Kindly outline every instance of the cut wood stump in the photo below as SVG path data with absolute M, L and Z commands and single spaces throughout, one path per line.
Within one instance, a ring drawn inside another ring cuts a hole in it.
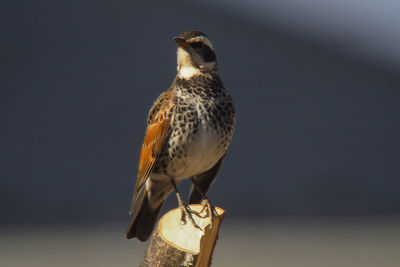
M 193 214 L 193 219 L 202 230 L 195 227 L 189 220 L 184 224 L 181 221 L 181 209 L 179 208 L 170 211 L 161 218 L 152 237 L 140 267 L 157 266 L 193 266 L 197 267 L 210 266 L 212 254 L 218 237 L 219 228 L 224 216 L 225 211 L 218 207 L 214 207 L 214 214 L 212 224 L 209 216 L 207 216 L 208 208 L 203 210 L 200 217 Z M 193 210 L 200 212 L 205 206 L 198 204 L 188 206 Z

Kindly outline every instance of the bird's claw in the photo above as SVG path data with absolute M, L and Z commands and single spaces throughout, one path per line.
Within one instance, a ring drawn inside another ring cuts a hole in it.
M 187 219 L 185 218 L 189 218 L 190 221 L 194 227 L 199 229 L 202 230 L 200 226 L 196 223 L 192 216 L 193 213 L 195 215 L 199 217 L 202 215 L 200 213 L 194 210 L 190 209 L 191 208 L 187 205 L 182 203 L 181 205 L 180 203 L 181 213 L 181 222 L 182 224 L 186 224 L 187 223 Z
M 201 205 L 203 205 L 203 207 L 200 213 L 203 213 L 204 210 L 207 209 L 207 211 L 206 215 L 203 216 L 203 218 L 209 217 L 210 219 L 210 223 L 209 223 L 211 228 L 212 228 L 214 212 L 215 212 L 214 208 L 212 207 L 210 202 L 208 198 L 204 198 L 202 201 Z

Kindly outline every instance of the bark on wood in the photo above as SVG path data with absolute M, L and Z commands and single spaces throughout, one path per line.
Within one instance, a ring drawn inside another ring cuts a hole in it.
M 213 223 L 207 215 L 207 208 L 201 215 L 207 218 L 202 218 L 195 215 L 192 216 L 202 230 L 195 227 L 189 220 L 184 224 L 181 223 L 181 210 L 178 208 L 170 211 L 161 218 L 152 237 L 140 267 L 157 266 L 189 266 L 202 267 L 211 265 L 211 259 L 218 235 L 219 228 L 224 216 L 224 210 L 218 207 L 214 207 Z M 203 205 L 195 205 L 190 205 L 190 208 L 197 211 L 202 211 Z

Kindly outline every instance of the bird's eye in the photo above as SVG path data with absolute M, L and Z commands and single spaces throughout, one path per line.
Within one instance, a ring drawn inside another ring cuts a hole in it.
M 201 48 L 204 44 L 201 42 L 194 42 L 189 45 L 193 48 Z

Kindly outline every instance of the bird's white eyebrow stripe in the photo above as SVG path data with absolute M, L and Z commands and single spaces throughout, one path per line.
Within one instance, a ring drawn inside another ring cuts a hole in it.
M 198 41 L 202 42 L 206 45 L 209 46 L 213 51 L 214 49 L 212 44 L 207 37 L 203 36 L 199 36 L 197 37 L 191 38 L 187 41 L 190 42 L 194 42 Z

